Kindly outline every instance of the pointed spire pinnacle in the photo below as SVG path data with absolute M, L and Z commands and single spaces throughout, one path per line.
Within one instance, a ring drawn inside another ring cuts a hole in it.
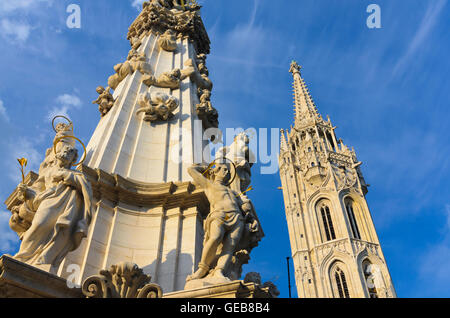
M 280 140 L 280 150 L 283 151 L 287 151 L 288 149 L 285 133 L 284 129 L 281 129 L 280 132 L 281 133 Z
M 316 106 L 309 92 L 309 90 L 304 80 L 301 75 L 301 71 L 302 67 L 295 61 L 292 61 L 289 72 L 291 72 L 293 76 L 294 80 L 293 86 L 294 94 L 294 100 L 295 114 L 296 120 L 300 120 L 308 118 L 314 118 L 319 119 L 320 115 L 317 110 Z

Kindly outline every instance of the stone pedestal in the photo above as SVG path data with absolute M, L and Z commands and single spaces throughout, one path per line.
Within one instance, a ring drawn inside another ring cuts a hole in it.
M 68 288 L 66 280 L 37 268 L 18 261 L 8 256 L 3 255 L 0 259 L 0 297 L 5 298 L 84 298 L 80 288 Z
M 242 281 L 232 281 L 232 282 L 199 288 L 169 293 L 163 295 L 163 298 L 272 298 L 270 294 L 268 289 L 254 283 L 245 283 Z

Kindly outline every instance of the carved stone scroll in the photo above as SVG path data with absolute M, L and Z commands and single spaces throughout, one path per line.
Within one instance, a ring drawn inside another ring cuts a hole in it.
M 151 276 L 145 274 L 136 264 L 128 262 L 123 262 L 116 265 L 112 265 L 109 270 L 102 270 L 99 275 L 89 277 L 83 282 L 82 287 L 83 294 L 88 298 L 162 298 L 162 290 L 159 285 L 151 283 Z

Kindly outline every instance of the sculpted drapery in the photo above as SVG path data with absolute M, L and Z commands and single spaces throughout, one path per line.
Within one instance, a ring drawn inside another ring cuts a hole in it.
M 19 252 L 13 257 L 18 260 L 33 265 L 51 265 L 52 270 L 56 269 L 67 254 L 78 248 L 82 240 L 87 234 L 92 215 L 91 207 L 92 193 L 91 185 L 82 173 L 69 169 L 77 160 L 77 151 L 72 143 L 66 141 L 58 145 L 56 155 L 48 150 L 46 159 L 39 172 L 39 177 L 34 184 L 30 187 L 23 184 L 19 185 L 19 192 L 25 201 L 20 208 L 34 215 L 31 225 L 22 235 L 22 241 Z

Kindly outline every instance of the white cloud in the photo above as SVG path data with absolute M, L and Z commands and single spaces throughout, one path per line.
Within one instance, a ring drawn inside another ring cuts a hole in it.
M 23 9 L 28 9 L 37 4 L 41 2 L 44 2 L 50 5 L 52 4 L 53 0 L 1 0 L 0 3 L 0 13 L 4 13 L 3 14 L 11 12 L 20 9 L 25 10 Z
M 11 230 L 9 226 L 9 220 L 12 214 L 8 211 L 0 211 L 0 255 L 4 254 L 9 253 L 11 254 L 15 252 L 20 242 L 19 238 L 16 233 Z
M 31 30 L 31 26 L 25 22 L 13 21 L 9 19 L 2 19 L 0 22 L 0 34 L 3 38 L 23 43 L 28 39 Z
M 422 47 L 425 41 L 431 32 L 438 21 L 440 15 L 444 8 L 447 3 L 447 0 L 440 0 L 436 1 L 431 1 L 429 6 L 416 33 L 407 50 L 396 65 L 393 72 L 395 74 L 405 69 L 405 68 L 409 63 L 410 58 L 416 53 L 418 49 Z
M 82 105 L 82 103 L 78 96 L 69 94 L 64 94 L 57 97 L 56 101 L 58 105 L 52 108 L 47 115 L 47 119 L 51 121 L 54 117 L 58 115 L 62 115 L 67 117 L 70 118 L 69 113 L 68 115 L 69 111 L 73 108 L 75 109 L 79 109 Z
M 8 121 L 9 123 L 10 119 L 7 113 L 6 109 L 2 100 L 0 100 L 0 117 L 2 117 L 7 121 Z
M 132 6 L 138 10 L 141 10 L 142 9 L 142 5 L 145 0 L 133 0 L 132 5 Z

